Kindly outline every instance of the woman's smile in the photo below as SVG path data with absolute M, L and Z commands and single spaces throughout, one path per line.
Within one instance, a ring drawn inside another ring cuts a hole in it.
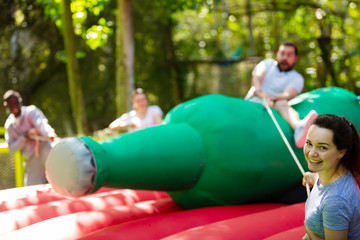
M 321 160 L 315 160 L 309 159 L 309 163 L 314 166 L 318 166 L 324 162 Z

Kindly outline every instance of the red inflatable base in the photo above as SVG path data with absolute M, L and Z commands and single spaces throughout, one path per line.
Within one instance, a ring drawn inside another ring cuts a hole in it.
M 187 230 L 164 238 L 164 240 L 180 239 L 184 240 L 193 239 L 219 239 L 226 240 L 237 239 L 256 240 L 263 239 L 288 230 L 299 227 L 303 225 L 305 211 L 304 208 L 304 203 L 281 207 L 266 211 L 259 212 L 218 222 L 202 226 L 202 227 Z
M 211 207 L 189 210 L 165 214 L 149 218 L 134 221 L 104 229 L 88 235 L 80 239 L 92 240 L 111 239 L 126 239 L 130 235 L 132 239 L 143 240 L 157 240 L 176 233 L 197 227 L 203 226 L 211 223 L 215 223 L 226 219 L 230 219 L 255 213 L 279 208 L 284 205 L 278 204 L 252 204 L 248 205 L 228 206 Z
M 302 239 L 302 238 L 306 233 L 303 225 L 299 227 L 295 228 L 279 233 L 265 239 L 266 240 L 283 240 L 298 239 Z
M 0 191 L 0 239 L 127 239 L 165 239 L 169 240 L 174 239 L 248 239 L 264 240 L 301 239 L 305 233 L 303 225 L 304 219 L 304 203 L 289 205 L 268 203 L 231 206 L 222 206 L 185 210 L 171 200 L 165 192 L 102 188 L 95 194 L 75 199 L 68 199 L 61 196 L 54 191 L 50 185 L 37 185 L 35 186 L 4 190 Z

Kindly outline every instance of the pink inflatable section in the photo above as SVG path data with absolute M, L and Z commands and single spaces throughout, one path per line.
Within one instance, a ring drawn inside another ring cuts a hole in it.
M 0 239 L 122 239 L 168 239 L 250 239 L 300 239 L 305 233 L 303 226 L 304 216 L 304 203 L 289 205 L 268 203 L 228 206 L 219 206 L 185 210 L 171 200 L 166 192 L 103 188 L 94 194 L 74 199 L 65 198 L 55 192 L 50 185 L 37 185 L 35 186 L 4 190 L 0 190 Z

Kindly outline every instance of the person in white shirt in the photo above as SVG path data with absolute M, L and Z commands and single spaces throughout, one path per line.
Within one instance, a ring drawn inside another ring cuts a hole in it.
M 7 90 L 3 96 L 4 106 L 10 113 L 5 123 L 5 139 L 8 144 L 9 149 L 12 151 L 20 151 L 26 159 L 25 164 L 25 177 L 24 182 L 25 186 L 48 183 L 45 174 L 45 162 L 49 153 L 52 148 L 52 144 L 51 143 L 58 139 L 53 128 L 48 123 L 48 121 L 40 109 L 33 105 L 27 106 L 22 106 L 22 100 L 21 96 L 18 92 L 11 90 Z
M 263 103 L 263 99 L 266 99 L 270 106 L 279 112 L 279 113 L 289 124 L 293 128 L 295 141 L 297 147 L 302 148 L 305 143 L 306 132 L 312 120 L 318 115 L 313 109 L 303 120 L 300 120 L 299 115 L 293 108 L 288 105 L 288 101 L 298 95 L 302 91 L 304 84 L 304 80 L 301 74 L 293 69 L 298 59 L 298 51 L 296 45 L 290 42 L 285 42 L 280 45 L 276 55 L 276 60 L 270 59 L 266 59 L 260 62 L 254 69 L 252 73 L 252 87 L 245 99 L 255 102 Z
M 161 124 L 163 117 L 163 113 L 159 106 L 155 105 L 148 106 L 148 101 L 147 97 L 145 93 L 142 88 L 138 88 L 132 92 L 133 96 L 132 100 L 133 106 L 133 110 L 122 115 L 114 121 L 110 123 L 109 128 L 114 131 L 125 130 L 131 132 L 139 130 L 160 124 Z

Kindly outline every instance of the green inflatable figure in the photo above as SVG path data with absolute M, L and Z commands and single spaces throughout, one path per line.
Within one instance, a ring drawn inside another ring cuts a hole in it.
M 263 105 L 235 98 L 215 94 L 201 97 L 180 104 L 169 112 L 161 125 L 131 133 L 124 134 L 97 142 L 88 137 L 62 139 L 52 150 L 46 163 L 46 174 L 54 189 L 64 195 L 76 197 L 95 192 L 101 187 L 109 187 L 167 191 L 173 200 L 186 208 L 192 208 L 217 205 L 230 205 L 269 201 L 272 197 L 283 192 L 300 180 L 302 176 L 274 123 Z M 345 116 L 360 127 L 360 105 L 353 93 L 337 87 L 329 87 L 315 90 L 295 97 L 290 103 L 302 118 L 313 108 L 320 114 L 330 113 Z M 276 119 L 304 168 L 308 168 L 301 149 L 294 147 L 293 132 L 287 122 L 273 109 Z

